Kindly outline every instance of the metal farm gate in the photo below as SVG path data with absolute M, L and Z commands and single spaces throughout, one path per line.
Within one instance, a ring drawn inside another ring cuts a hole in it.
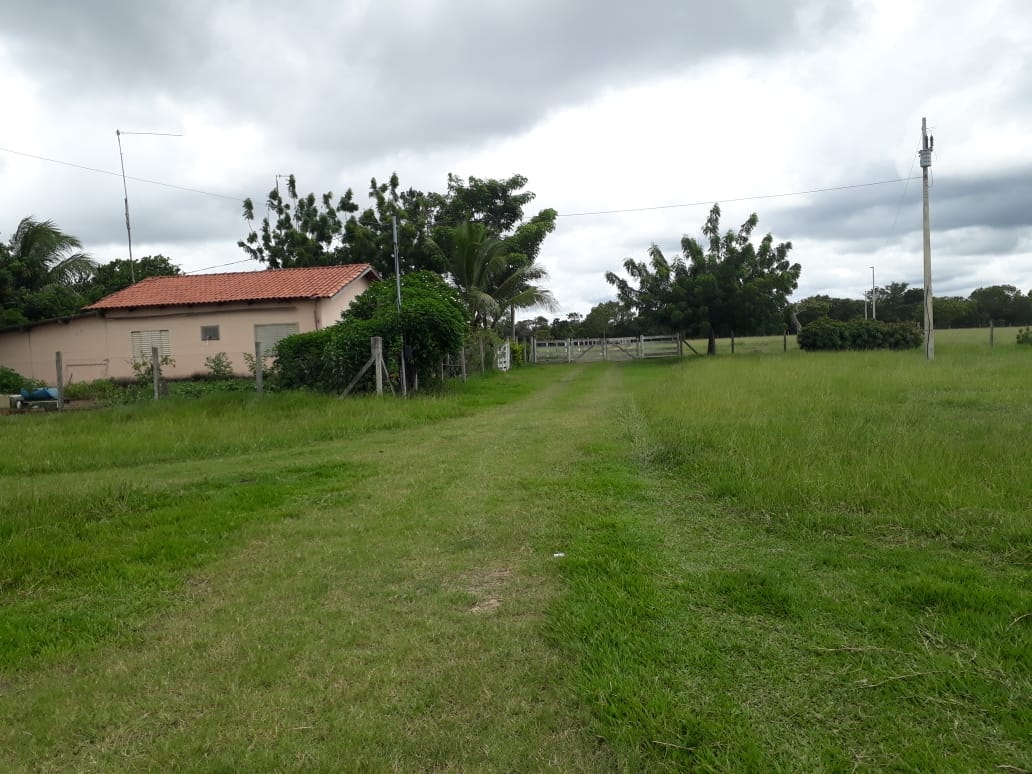
M 610 338 L 551 340 L 531 339 L 528 352 L 530 361 L 534 363 L 561 363 L 615 361 L 683 356 L 684 344 L 679 335 Z

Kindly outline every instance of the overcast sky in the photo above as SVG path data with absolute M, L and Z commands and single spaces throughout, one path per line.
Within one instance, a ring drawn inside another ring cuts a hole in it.
M 403 186 L 442 191 L 449 172 L 482 178 L 524 174 L 537 197 L 530 210 L 553 207 L 563 214 L 541 253 L 564 315 L 615 297 L 603 276 L 656 242 L 671 256 L 684 233 L 697 235 L 712 202 L 722 202 L 725 226 L 732 228 L 757 211 L 760 231 L 794 243 L 792 258 L 804 266 L 796 299 L 819 293 L 859 298 L 872 280 L 922 283 L 921 181 L 735 202 L 731 200 L 920 176 L 916 158 L 923 115 L 936 138 L 931 199 L 935 295 L 966 295 L 976 287 L 1005 282 L 1032 290 L 1032 10 L 1026 0 L 827 0 L 621 0 L 351 0 L 347 3 L 57 0 L 41 3 L 0 0 L 0 240 L 27 214 L 54 220 L 101 262 L 126 256 L 122 179 L 17 154 L 30 154 L 115 172 L 120 168 L 114 129 L 181 132 L 184 137 L 123 136 L 126 174 L 223 195 L 205 195 L 129 180 L 135 256 L 162 252 L 188 271 L 220 266 L 219 271 L 256 270 L 235 244 L 247 232 L 239 201 L 248 196 L 263 202 L 278 173 L 295 173 L 303 192 L 353 189 L 364 206 L 369 179 L 398 173 Z M 577 213 L 692 203 L 699 205 L 600 215 Z

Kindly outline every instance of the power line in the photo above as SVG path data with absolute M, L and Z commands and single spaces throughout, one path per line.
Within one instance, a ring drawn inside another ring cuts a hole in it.
M 639 212 L 710 205 L 714 202 L 729 203 L 786 197 L 818 193 L 830 192 L 899 183 L 907 181 L 917 177 L 907 177 L 895 179 L 854 184 L 781 193 L 735 197 L 717 197 L 695 202 L 619 209 L 570 213 L 560 213 L 557 217 L 575 217 Z
M 558 217 L 578 217 L 651 211 L 709 205 L 715 202 L 729 203 L 777 198 L 838 191 L 894 184 L 919 178 L 909 176 L 895 179 L 778 193 L 735 197 L 713 197 L 694 202 L 604 210 L 567 213 L 558 213 Z M 65 161 L 0 147 L 0 152 L 4 152 L 101 174 L 112 176 L 121 177 L 120 173 Z M 239 202 L 247 197 L 237 197 L 144 178 L 126 176 L 135 181 Z
M 911 166 L 908 172 L 907 183 L 905 184 L 899 200 L 897 206 L 891 230 L 894 230 L 899 216 L 902 204 L 904 199 L 911 179 L 918 179 L 915 177 L 910 177 L 913 171 L 914 165 L 919 155 L 916 152 L 913 157 Z
M 58 159 L 50 158 L 6 148 L 0 146 L 0 151 L 34 159 L 62 165 L 87 171 L 122 178 L 121 173 L 87 166 Z M 237 197 L 178 185 L 154 180 L 130 176 L 126 176 L 127 179 L 188 192 L 240 202 L 246 197 Z
M 249 258 L 239 260 L 188 271 L 182 273 L 185 275 L 193 274 L 224 267 L 253 261 L 255 259 Z

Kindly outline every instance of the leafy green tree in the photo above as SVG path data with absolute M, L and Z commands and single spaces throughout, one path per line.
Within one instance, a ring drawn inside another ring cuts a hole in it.
M 669 262 L 656 244 L 649 249 L 650 264 L 626 259 L 623 267 L 638 287 L 612 272 L 606 274 L 607 281 L 616 286 L 619 299 L 627 308 L 634 309 L 645 324 L 668 330 L 709 333 L 708 354 L 716 354 L 716 335 L 762 333 L 782 329 L 788 306 L 788 297 L 797 287 L 802 266 L 788 262 L 791 242 L 775 244 L 771 234 L 767 234 L 756 248 L 751 242 L 752 233 L 759 221 L 755 213 L 735 231 L 720 232 L 720 206 L 715 203 L 702 229 L 704 244 L 687 235 L 681 239 L 682 254 Z
M 581 324 L 581 331 L 583 335 L 593 338 L 609 337 L 614 338 L 637 335 L 637 322 L 632 311 L 626 309 L 617 301 L 606 301 L 598 304 L 591 308 Z
M 251 198 L 244 199 L 243 214 L 250 227 L 247 237 L 237 243 L 250 257 L 272 268 L 286 268 L 342 264 L 349 262 L 343 238 L 344 220 L 358 210 L 351 188 L 335 202 L 333 192 L 326 192 L 318 201 L 313 193 L 302 197 L 298 195 L 296 178 L 292 174 L 287 177 L 287 198 L 282 196 L 278 186 L 270 190 L 267 199 L 268 214 L 256 229 L 254 225 L 255 213 Z
M 907 282 L 892 282 L 885 286 L 876 288 L 876 303 L 874 313 L 879 320 L 890 322 L 920 322 L 923 318 L 923 288 L 911 288 Z M 868 291 L 865 295 L 870 302 L 872 292 Z
M 0 324 L 15 324 L 73 314 L 85 304 L 87 291 L 97 266 L 91 257 L 81 250 L 82 246 L 78 239 L 61 231 L 51 220 L 40 221 L 30 216 L 22 219 L 0 254 Z
M 396 172 L 383 184 L 372 178 L 368 194 L 374 205 L 366 209 L 358 216 L 349 218 L 344 225 L 344 235 L 350 263 L 369 263 L 384 277 L 393 276 L 395 269 L 393 253 L 394 247 L 394 223 L 397 223 L 400 268 L 403 273 L 422 270 L 445 271 L 445 258 L 431 236 L 431 231 L 441 199 L 437 194 L 427 194 L 412 188 L 402 190 Z
M 413 381 L 418 373 L 423 384 L 433 379 L 438 364 L 445 355 L 456 352 L 463 347 L 469 331 L 465 308 L 456 291 L 438 274 L 427 271 L 418 271 L 402 276 L 402 312 L 398 314 L 395 285 L 391 282 L 377 282 L 357 298 L 345 312 L 340 322 L 332 327 L 331 341 L 326 351 L 329 359 L 329 371 L 334 374 L 337 389 L 342 391 L 369 358 L 369 337 L 383 336 L 385 360 L 400 363 L 402 335 L 409 354 L 409 379 Z
M 993 320 L 996 324 L 1015 325 L 1030 322 L 1029 318 L 1032 314 L 1032 307 L 1029 297 L 1025 296 L 1013 285 L 994 285 L 988 287 L 978 288 L 971 293 L 969 298 L 978 311 L 978 317 L 983 325 Z
M 384 277 L 394 275 L 394 219 L 397 223 L 400 264 L 403 273 L 426 269 L 442 273 L 447 271 L 447 257 L 455 228 L 470 221 L 484 226 L 488 232 L 505 242 L 511 272 L 535 265 L 545 236 L 555 229 L 556 211 L 544 210 L 524 222 L 522 208 L 534 198 L 533 192 L 523 191 L 527 179 L 517 174 L 505 180 L 449 177 L 446 193 L 425 193 L 412 188 L 402 189 L 396 173 L 384 183 L 371 179 L 368 193 L 371 205 L 361 211 L 350 189 L 338 201 L 330 191 L 317 200 L 314 194 L 299 196 L 295 176 L 288 176 L 285 198 L 277 186 L 267 196 L 268 215 L 257 224 L 253 200 L 245 199 L 243 213 L 250 227 L 247 237 L 237 243 L 249 256 L 271 268 L 369 262 Z M 529 277 L 524 287 L 510 286 L 512 298 L 503 307 L 519 306 L 533 282 Z
M 978 324 L 977 315 L 978 310 L 972 302 L 961 297 L 934 297 L 933 302 L 933 317 L 936 328 L 966 327 Z
M 818 319 L 825 317 L 830 317 L 830 313 L 832 305 L 830 297 L 825 295 L 819 295 L 800 300 L 794 306 L 794 311 L 800 324 L 804 326 Z
M 146 256 L 131 263 L 126 259 L 117 259 L 97 266 L 87 294 L 91 303 L 133 285 L 133 277 L 137 282 L 152 276 L 179 276 L 182 270 L 167 257 L 160 255 Z
M 523 209 L 536 197 L 534 193 L 522 190 L 528 182 L 527 178 L 517 174 L 503 180 L 469 177 L 465 182 L 459 177 L 449 173 L 446 194 L 438 197 L 439 212 L 436 224 L 443 227 L 456 227 L 467 222 L 482 224 L 489 232 L 499 236 L 510 233 L 523 221 Z

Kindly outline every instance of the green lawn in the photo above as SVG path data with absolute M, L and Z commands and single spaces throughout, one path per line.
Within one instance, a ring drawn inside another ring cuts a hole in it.
M 998 331 L 994 348 L 965 331 L 937 333 L 937 360 L 928 364 L 921 353 L 780 353 L 781 339 L 753 346 L 777 356 L 525 368 L 415 400 L 223 395 L 57 415 L 0 418 L 0 770 L 205 770 L 680 771 L 1032 770 L 1032 400 L 1032 354 Z

